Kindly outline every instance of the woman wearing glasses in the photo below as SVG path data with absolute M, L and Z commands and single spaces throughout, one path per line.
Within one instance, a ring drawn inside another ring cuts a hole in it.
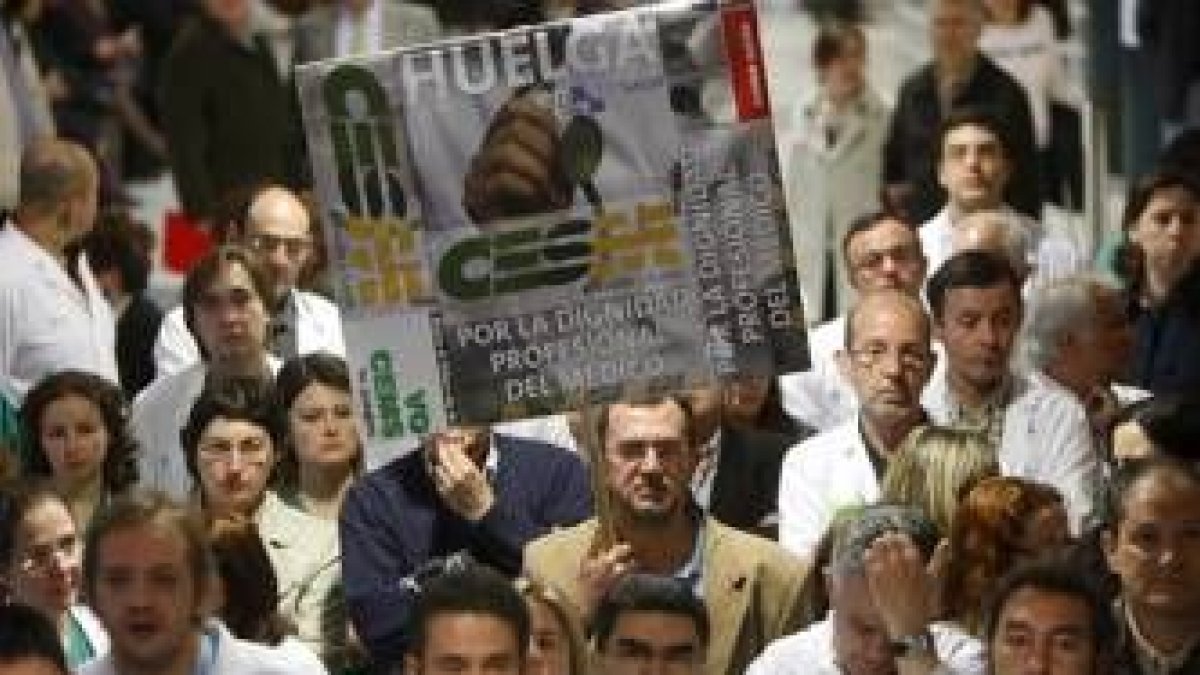
M 57 627 L 69 664 L 73 668 L 104 654 L 108 649 L 107 635 L 95 617 L 79 600 L 82 578 L 82 540 L 68 507 L 51 484 L 39 481 L 28 481 L 0 491 L 0 600 L 30 606 L 48 618 Z
M 266 546 L 279 584 L 280 612 L 297 626 L 298 637 L 327 661 L 343 646 L 322 629 L 330 623 L 329 613 L 338 605 L 333 590 L 341 577 L 336 522 L 319 519 L 287 505 L 269 486 L 279 459 L 285 421 L 269 384 L 256 379 L 233 379 L 209 382 L 194 405 L 180 437 L 188 470 L 195 484 L 202 509 L 209 519 L 247 517 L 255 523 Z

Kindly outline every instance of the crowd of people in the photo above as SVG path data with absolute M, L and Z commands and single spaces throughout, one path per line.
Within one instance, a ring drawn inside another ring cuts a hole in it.
M 958 675 L 1189 675 L 1200 672 L 1200 175 L 1178 146 L 1131 185 L 1115 251 L 1098 257 L 1039 223 L 1044 200 L 1072 201 L 1073 181 L 1053 143 L 1055 105 L 1079 96 L 1060 80 L 1053 24 L 1039 3 L 930 0 L 931 61 L 906 80 L 890 112 L 864 83 L 865 31 L 842 21 L 818 28 L 813 53 L 821 90 L 799 114 L 808 146 L 784 148 L 793 239 L 810 316 L 808 371 L 691 383 L 672 396 L 638 396 L 544 420 L 436 430 L 413 453 L 366 467 L 338 310 L 313 284 L 320 257 L 289 77 L 295 63 L 410 44 L 447 34 L 608 8 L 606 3 L 446 3 L 435 8 L 391 0 L 305 2 L 5 2 L 0 7 L 0 100 L 15 143 L 0 150 L 0 326 L 0 672 L 108 674 L 379 673 Z M 122 183 L 139 161 L 170 165 L 188 214 L 211 229 L 215 244 L 187 273 L 178 307 L 158 308 L 146 295 L 151 235 L 123 215 Z M 479 175 L 487 166 L 517 173 L 536 151 L 515 131 L 485 140 L 491 161 L 474 162 L 469 212 L 491 213 L 530 185 Z

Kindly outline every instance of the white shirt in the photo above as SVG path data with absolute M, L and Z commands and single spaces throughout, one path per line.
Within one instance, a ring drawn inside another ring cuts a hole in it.
M 1036 374 L 1014 373 L 1010 398 L 1005 408 L 997 459 L 1003 475 L 1024 478 L 1054 487 L 1062 494 L 1074 533 L 1078 533 L 1095 520 L 1094 487 L 1103 480 L 1102 463 L 1093 446 L 1090 426 L 1084 408 L 1068 391 Z M 924 392 L 922 402 L 934 423 L 953 427 L 959 412 L 946 382 L 945 371 L 934 375 Z
M 0 232 L 0 380 L 7 380 L 10 391 L 20 398 L 46 375 L 66 369 L 76 369 L 95 373 L 115 383 L 118 379 L 115 351 L 115 322 L 110 306 L 98 288 L 85 256 L 79 256 L 76 271 L 83 287 L 76 284 L 56 259 L 13 224 L 9 223 Z
M 314 653 L 295 640 L 286 639 L 276 647 L 241 640 L 233 636 L 221 622 L 214 619 L 207 619 L 199 639 L 211 645 L 214 661 L 206 667 L 197 668 L 196 672 L 214 675 L 325 675 L 327 670 Z M 111 653 L 107 656 L 90 662 L 79 669 L 77 675 L 120 675 Z
M 880 486 L 859 428 L 858 417 L 854 417 L 831 430 L 809 438 L 791 448 L 785 456 L 781 469 L 778 500 L 779 522 L 779 543 L 788 551 L 804 559 L 810 559 L 836 513 L 844 508 L 875 503 L 880 499 Z
M 1010 26 L 992 22 L 985 24 L 979 40 L 979 50 L 991 59 L 1023 87 L 1030 106 L 1037 148 L 1049 147 L 1051 136 L 1050 103 L 1054 101 L 1069 104 L 1077 104 L 1082 98 L 1082 90 L 1067 78 L 1065 58 L 1056 34 L 1052 16 L 1045 7 L 1034 4 L 1029 7 L 1028 17 L 1019 24 Z
M 808 333 L 811 366 L 809 370 L 781 375 L 779 379 L 783 408 L 791 418 L 819 432 L 831 429 L 851 418 L 857 409 L 857 400 L 850 384 L 842 374 L 836 363 L 835 356 L 845 346 L 845 315 L 819 325 Z
M 320 295 L 295 288 L 291 293 L 295 312 L 297 349 L 300 355 L 324 351 L 340 357 L 346 356 L 339 311 L 335 305 Z M 199 349 L 194 337 L 187 327 L 182 306 L 177 306 L 164 316 L 154 347 L 154 358 L 157 378 L 161 378 L 181 371 L 201 361 Z
M 185 427 L 193 405 L 203 389 L 208 371 L 207 362 L 199 362 L 183 371 L 157 379 L 139 393 L 131 406 L 130 427 L 139 446 L 138 461 L 140 485 L 145 488 L 160 490 L 180 501 L 187 500 L 193 485 L 193 480 L 187 469 L 180 437 L 181 430 Z M 268 356 L 268 366 L 274 375 L 282 365 L 278 359 Z
M 843 675 L 844 671 L 837 663 L 833 642 L 833 617 L 831 612 L 825 619 L 801 632 L 775 640 L 749 665 L 745 675 Z M 933 672 L 960 675 L 982 675 L 987 671 L 984 644 L 951 624 L 938 622 L 930 625 L 929 631 L 934 643 L 934 649 L 942 666 Z

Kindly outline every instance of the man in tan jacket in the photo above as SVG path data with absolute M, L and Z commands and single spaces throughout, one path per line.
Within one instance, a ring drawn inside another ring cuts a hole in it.
M 807 572 L 806 564 L 765 539 L 739 532 L 703 515 L 692 502 L 689 485 L 698 460 L 691 410 L 685 401 L 672 397 L 612 405 L 599 413 L 600 456 L 594 470 L 601 495 L 596 518 L 535 540 L 525 549 L 526 574 L 563 590 L 585 619 L 591 615 L 604 593 L 631 571 L 675 577 L 689 584 L 709 608 L 712 630 L 704 671 L 708 675 L 739 674 L 769 642 L 800 627 L 799 594 Z

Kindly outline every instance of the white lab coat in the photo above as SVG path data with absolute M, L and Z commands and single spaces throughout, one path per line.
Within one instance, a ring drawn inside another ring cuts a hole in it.
M 890 114 L 876 93 L 868 87 L 861 99 L 852 105 L 845 115 L 836 142 L 829 147 L 822 118 L 827 105 L 816 96 L 798 109 L 793 121 L 795 132 L 780 145 L 786 149 L 786 197 L 796 266 L 802 287 L 805 313 L 811 320 L 846 311 L 853 294 L 841 254 L 842 238 L 854 218 L 877 208 L 882 172 L 883 146 L 887 136 Z M 828 280 L 827 267 L 831 259 L 836 269 L 836 308 L 824 307 Z
M 45 376 L 66 369 L 76 369 L 95 373 L 115 383 L 118 379 L 115 351 L 115 322 L 110 306 L 100 291 L 84 255 L 79 256 L 76 271 L 83 288 L 77 285 L 54 257 L 10 222 L 0 232 L 0 379 L 8 381 L 8 388 L 20 399 Z
M 1073 532 L 1078 533 L 1096 521 L 1095 487 L 1103 480 L 1103 469 L 1099 454 L 1094 450 L 1090 428 L 1084 408 L 1066 389 L 1035 373 L 1014 373 L 1011 399 L 1005 411 L 998 458 L 1002 475 L 1024 478 L 1055 487 L 1063 496 Z M 946 382 L 945 372 L 936 373 L 924 391 L 922 402 L 934 423 L 946 426 L 954 426 L 956 409 Z
M 852 417 L 857 409 L 857 400 L 849 382 L 842 374 L 835 359 L 836 354 L 844 349 L 846 320 L 844 315 L 821 324 L 809 332 L 808 336 L 811 366 L 809 370 L 781 375 L 779 381 L 783 408 L 787 414 L 798 422 L 819 432 L 830 430 Z
M 213 675 L 325 675 L 327 670 L 314 653 L 295 640 L 288 638 L 276 647 L 242 640 L 233 636 L 222 623 L 214 619 L 208 619 L 204 626 L 204 633 L 199 637 L 203 642 L 212 636 L 215 655 L 211 668 L 198 668 L 197 672 Z M 111 653 L 105 657 L 88 663 L 78 670 L 78 675 L 120 675 Z
M 798 633 L 775 640 L 749 665 L 745 675 L 843 675 L 844 671 L 835 661 L 833 614 L 831 611 L 823 620 Z M 958 675 L 982 675 L 987 671 L 984 644 L 950 623 L 938 622 L 929 626 L 936 654 L 942 666 L 936 673 Z
M 133 403 L 130 418 L 130 426 L 140 449 L 138 456 L 139 479 L 141 487 L 163 491 L 175 499 L 182 501 L 187 499 L 193 486 L 193 480 L 187 469 L 180 437 L 181 430 L 185 427 L 193 405 L 203 389 L 208 371 L 208 363 L 201 361 L 178 373 L 157 379 L 139 393 Z M 274 375 L 282 365 L 278 359 L 268 356 L 268 366 Z
M 789 450 L 782 464 L 778 499 L 779 521 L 779 542 L 787 551 L 809 560 L 836 513 L 843 508 L 876 503 L 880 498 L 880 486 L 859 428 L 858 417 L 854 418 L 830 430 L 809 438 Z
M 340 315 L 337 306 L 320 295 L 295 288 L 292 292 L 296 315 L 296 330 L 298 353 L 302 355 L 321 351 L 344 357 L 345 351 Z M 187 327 L 182 306 L 178 306 L 167 313 L 162 322 L 154 347 L 156 377 L 161 378 L 181 371 L 199 362 L 201 358 L 196 340 Z

